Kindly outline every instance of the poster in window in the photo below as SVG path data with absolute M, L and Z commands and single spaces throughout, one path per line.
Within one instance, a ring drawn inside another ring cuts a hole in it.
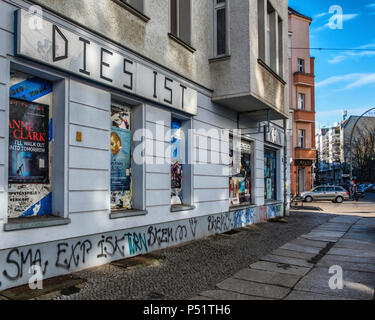
M 131 142 L 130 119 L 130 110 L 114 106 L 112 106 L 111 122 L 112 123 L 110 139 L 111 159 L 111 210 L 122 209 L 132 209 L 132 196 L 131 173 Z
M 9 142 L 8 161 L 9 165 L 8 192 L 8 219 L 52 215 L 52 159 L 53 137 L 52 129 L 53 107 L 53 82 L 11 69 L 9 95 L 10 99 L 9 118 Z
M 183 171 L 181 150 L 182 136 L 182 125 L 181 121 L 177 120 L 172 120 L 171 127 L 171 188 L 171 205 L 178 205 L 183 203 L 182 191 L 182 187 Z
M 49 182 L 49 144 L 48 140 L 49 136 L 49 106 L 45 105 L 18 100 L 10 99 L 9 120 L 9 183 L 14 184 L 36 183 L 45 184 Z

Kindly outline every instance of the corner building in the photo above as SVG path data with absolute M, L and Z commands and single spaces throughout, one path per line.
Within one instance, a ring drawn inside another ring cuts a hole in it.
M 30 265 L 39 265 L 45 279 L 164 248 L 247 225 L 266 221 L 284 214 L 285 185 L 284 136 L 283 120 L 289 117 L 287 81 L 288 75 L 287 39 L 288 15 L 287 1 L 273 0 L 221 1 L 171 0 L 146 1 L 94 0 L 41 1 L 0 0 L 0 290 L 28 283 Z

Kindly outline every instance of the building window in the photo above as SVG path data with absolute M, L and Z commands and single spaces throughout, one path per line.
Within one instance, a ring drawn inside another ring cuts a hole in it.
M 182 191 L 183 179 L 183 161 L 182 146 L 183 140 L 182 121 L 177 119 L 172 119 L 171 124 L 171 205 L 182 205 L 184 200 Z
M 298 109 L 301 110 L 305 110 L 305 94 L 301 93 L 298 93 Z
M 145 0 L 124 0 L 124 2 L 125 2 L 138 11 L 142 13 L 143 13 L 144 9 L 144 5 L 143 1 Z
M 305 130 L 299 130 L 298 133 L 298 147 L 301 148 L 305 148 Z
M 111 133 L 110 138 L 111 160 L 111 211 L 122 210 L 129 210 L 133 208 L 132 197 L 132 181 L 131 174 L 132 170 L 131 145 L 132 138 L 131 131 L 131 109 L 124 105 L 113 103 L 111 107 Z
M 170 14 L 171 34 L 178 38 L 184 42 L 190 45 L 191 41 L 191 0 L 170 0 Z
M 9 195 L 8 202 L 8 219 L 53 215 L 52 199 L 52 181 L 56 179 L 53 175 L 53 164 L 54 140 L 52 134 L 54 108 L 53 83 L 47 80 L 17 71 L 12 69 L 10 76 L 9 101 L 9 127 L 8 176 Z
M 247 205 L 252 204 L 251 190 L 252 182 L 251 184 L 252 174 L 252 144 L 248 141 L 237 138 L 230 137 L 230 151 L 231 175 L 229 179 L 229 186 L 230 184 L 229 192 L 230 206 Z
M 227 45 L 227 7 L 226 0 L 215 0 L 214 13 L 214 38 L 215 56 L 220 56 L 228 54 Z
M 271 150 L 269 149 L 265 149 L 264 162 L 264 177 L 265 189 L 264 194 L 266 202 L 267 201 L 273 201 L 277 200 L 276 195 L 276 176 L 277 178 L 276 171 L 276 151 Z
M 305 73 L 305 61 L 302 59 L 298 59 L 298 72 Z
M 190 149 L 191 148 L 190 144 L 189 133 L 191 129 L 192 121 L 188 118 L 181 117 L 178 115 L 174 115 L 171 120 L 171 149 L 170 147 L 171 155 L 171 211 L 182 211 L 186 209 L 191 209 L 193 201 L 192 196 L 192 164 L 187 163 L 186 159 L 189 159 Z

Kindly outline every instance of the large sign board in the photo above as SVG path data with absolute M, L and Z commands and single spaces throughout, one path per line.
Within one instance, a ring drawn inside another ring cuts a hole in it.
M 30 13 L 22 9 L 15 11 L 16 27 L 15 38 L 16 42 L 15 54 L 27 58 L 31 59 L 96 82 L 119 89 L 173 108 L 178 109 L 193 115 L 197 115 L 197 92 L 186 84 L 176 80 L 159 69 L 154 69 L 142 61 L 134 59 L 124 50 L 109 43 L 104 43 L 92 36 L 88 37 L 85 33 L 76 28 L 68 29 L 34 13 Z M 40 23 L 35 24 L 35 18 L 40 19 Z

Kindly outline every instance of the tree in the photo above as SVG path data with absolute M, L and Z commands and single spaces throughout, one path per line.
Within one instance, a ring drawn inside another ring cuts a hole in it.
M 363 182 L 375 182 L 375 128 L 371 126 L 364 126 L 353 139 L 353 146 L 352 150 L 355 172 L 357 179 Z

